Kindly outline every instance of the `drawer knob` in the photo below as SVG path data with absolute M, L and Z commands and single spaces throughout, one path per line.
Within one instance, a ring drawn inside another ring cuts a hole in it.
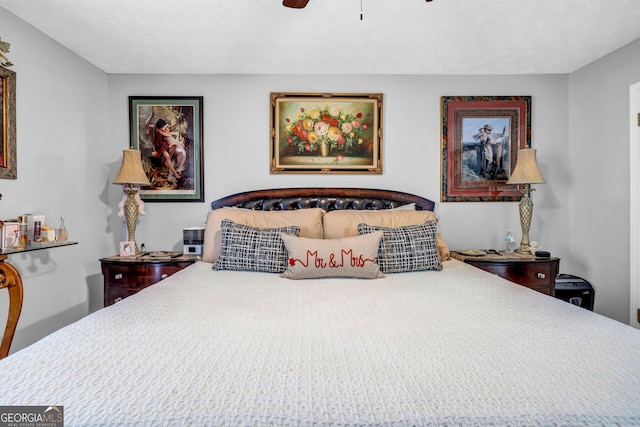
M 123 275 L 120 273 L 116 274 L 115 273 L 114 278 L 115 280 L 119 280 L 123 278 Z
M 122 300 L 124 298 L 120 297 L 118 297 L 114 299 L 114 303 L 116 303 Z
M 542 279 L 546 278 L 546 274 L 542 273 L 537 273 L 537 277 L 541 279 Z
M 169 274 L 165 273 L 161 275 L 161 279 L 165 279 L 165 278 L 169 276 L 167 275 Z

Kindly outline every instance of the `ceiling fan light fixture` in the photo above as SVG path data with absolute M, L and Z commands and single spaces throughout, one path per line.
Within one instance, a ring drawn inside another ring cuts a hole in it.
M 300 9 L 305 7 L 308 4 L 309 0 L 283 0 L 283 6 L 287 7 L 292 8 Z
M 307 6 L 309 0 L 283 0 L 282 4 L 286 7 L 298 9 L 301 9 Z M 362 0 L 360 1 L 361 5 L 360 17 L 361 21 L 363 17 L 362 4 Z M 426 0 L 427 4 L 433 0 Z

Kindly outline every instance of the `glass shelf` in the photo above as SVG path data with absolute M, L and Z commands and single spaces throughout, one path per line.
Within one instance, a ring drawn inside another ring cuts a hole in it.
M 25 249 L 16 250 L 8 248 L 3 250 L 0 254 L 7 254 L 5 255 L 34 251 L 58 247 L 75 245 L 79 243 L 75 241 L 69 241 L 63 242 L 53 241 L 51 242 L 34 242 L 27 246 L 27 248 Z

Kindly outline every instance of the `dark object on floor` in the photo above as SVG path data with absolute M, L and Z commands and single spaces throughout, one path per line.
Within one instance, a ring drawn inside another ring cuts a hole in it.
M 560 274 L 556 277 L 555 284 L 555 297 L 587 309 L 593 311 L 595 296 L 595 291 L 592 285 L 584 279 L 570 274 Z

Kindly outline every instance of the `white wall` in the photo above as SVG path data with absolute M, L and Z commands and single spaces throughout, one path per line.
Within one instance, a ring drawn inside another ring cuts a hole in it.
M 0 37 L 12 45 L 8 56 L 15 65 L 11 69 L 17 73 L 17 180 L 0 180 L 0 218 L 7 219 L 26 213 L 43 213 L 49 225 L 58 227 L 60 215 L 64 215 L 71 239 L 80 242 L 74 246 L 10 255 L 8 260 L 18 268 L 24 281 L 24 305 L 12 349 L 16 351 L 69 323 L 79 319 L 95 308 L 89 305 L 97 302 L 96 294 L 101 296 L 102 280 L 98 258 L 111 250 L 105 233 L 107 197 L 105 190 L 108 170 L 105 160 L 108 122 L 107 107 L 107 75 L 3 9 L 0 9 Z M 8 304 L 7 292 L 0 292 L 0 313 L 4 313 Z
M 630 211 L 629 197 L 630 181 L 629 154 L 629 87 L 640 80 L 640 39 L 572 74 L 570 78 L 570 114 L 569 183 L 571 190 L 569 202 L 571 246 L 572 251 L 567 260 L 572 269 L 583 272 L 596 288 L 596 310 L 625 323 L 629 323 L 630 273 L 629 253 Z
M 204 117 L 205 203 L 146 203 L 147 216 L 142 217 L 136 233 L 136 240 L 151 249 L 180 249 L 182 227 L 203 224 L 211 200 L 236 192 L 259 188 L 321 186 L 355 186 L 400 190 L 421 195 L 436 201 L 444 236 L 451 248 L 502 248 L 505 231 L 510 228 L 520 237 L 520 227 L 517 203 L 440 203 L 440 97 L 444 95 L 533 95 L 532 146 L 537 148 L 540 168 L 548 183 L 536 186 L 533 198 L 535 209 L 530 236 L 555 256 L 564 257 L 569 251 L 568 185 L 566 163 L 568 152 L 568 76 L 558 75 L 534 76 L 284 76 L 262 75 L 240 76 L 201 75 L 195 76 L 141 75 L 111 75 L 109 83 L 109 151 L 110 179 L 115 176 L 122 149 L 128 145 L 128 96 L 174 95 L 204 95 Z M 382 92 L 384 96 L 384 175 L 269 175 L 269 93 L 273 92 Z M 120 218 L 110 215 L 109 230 L 120 230 Z M 109 191 L 114 204 L 120 199 L 118 186 L 110 186 Z M 119 232 L 112 235 L 113 251 L 120 237 Z

